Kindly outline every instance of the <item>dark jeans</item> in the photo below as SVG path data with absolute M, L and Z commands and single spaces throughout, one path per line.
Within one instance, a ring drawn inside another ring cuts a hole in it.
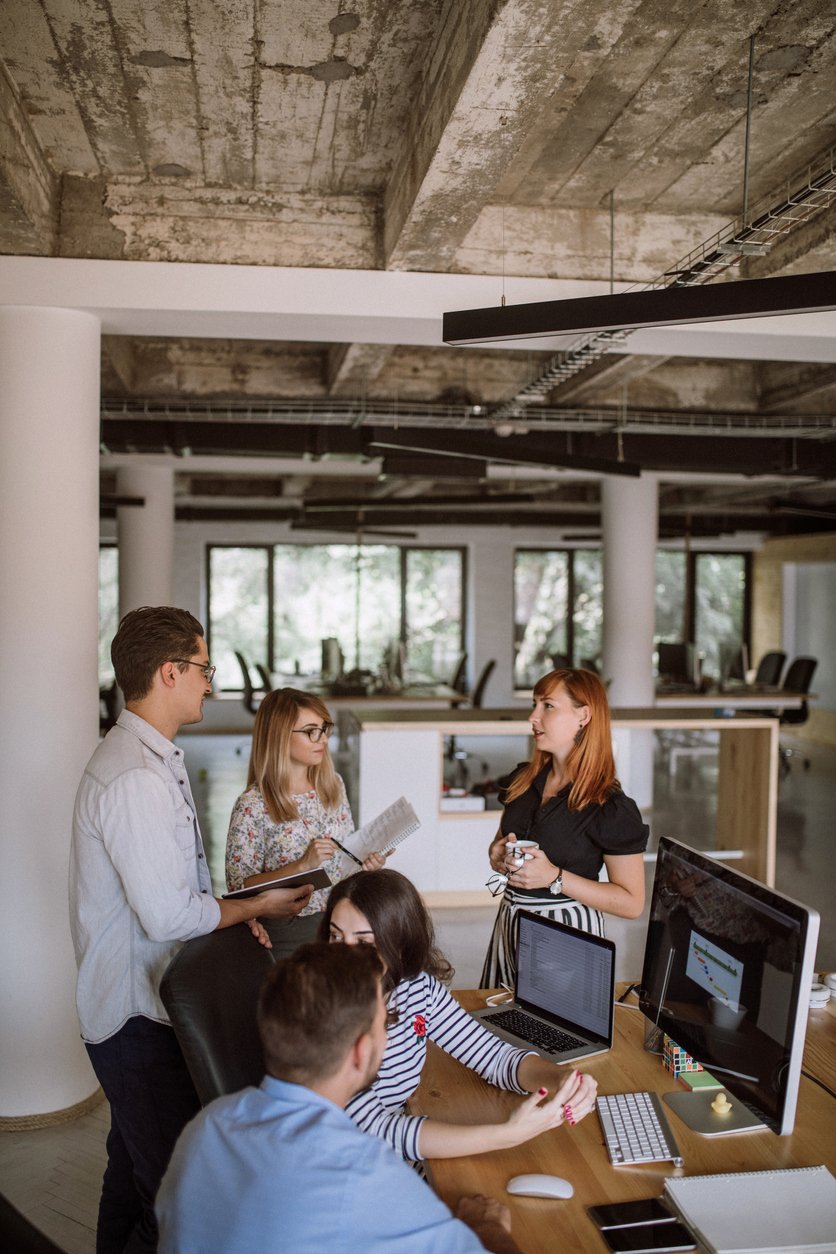
M 86 1046 L 92 1065 L 111 1107 L 111 1126 L 107 1141 L 108 1161 L 103 1181 L 97 1228 L 96 1254 L 146 1254 L 157 1249 L 157 1226 L 153 1208 L 155 1196 L 175 1143 L 185 1124 L 198 1112 L 200 1105 L 172 1027 L 136 1015 L 106 1041 Z

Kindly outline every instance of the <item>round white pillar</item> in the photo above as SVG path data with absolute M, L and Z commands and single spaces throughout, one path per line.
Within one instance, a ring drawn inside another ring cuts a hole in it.
M 117 525 L 119 556 L 119 619 L 129 611 L 147 605 L 171 605 L 173 593 L 174 537 L 174 474 L 171 467 L 137 462 L 119 468 L 117 474 L 117 495 L 142 498 L 144 505 L 120 505 L 117 510 Z
M 611 707 L 648 707 L 654 704 L 654 682 L 652 660 L 655 623 L 655 565 L 658 530 L 658 483 L 655 476 L 643 474 L 640 478 L 606 477 L 602 484 L 603 575 L 603 675 L 609 683 L 608 695 Z M 641 807 L 652 805 L 652 733 L 630 733 L 629 760 L 617 762 L 622 785 Z
M 0 916 L 0 1118 L 41 1115 L 70 1108 L 90 1096 L 98 1087 L 80 1039 L 75 1003 L 76 970 L 68 922 L 67 873 L 73 803 L 79 780 L 98 737 L 97 619 L 98 611 L 100 324 L 96 317 L 77 311 L 9 306 L 0 309 L 0 722 L 3 750 L 0 756 L 0 862 L 5 889 Z

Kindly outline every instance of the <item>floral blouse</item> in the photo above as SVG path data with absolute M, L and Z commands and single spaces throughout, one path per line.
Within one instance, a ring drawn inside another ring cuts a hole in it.
M 342 841 L 354 831 L 354 825 L 343 781 L 339 775 L 340 799 L 335 809 L 327 811 L 315 790 L 293 795 L 300 817 L 292 821 L 276 822 L 269 816 L 260 789 L 255 784 L 239 796 L 233 808 L 227 838 L 226 861 L 226 877 L 229 891 L 243 887 L 243 881 L 250 876 L 278 869 L 301 858 L 313 838 L 333 836 Z M 302 917 L 325 910 L 328 889 L 320 889 L 315 891 L 301 913 Z M 341 878 L 340 857 L 339 852 L 322 865 L 334 884 Z

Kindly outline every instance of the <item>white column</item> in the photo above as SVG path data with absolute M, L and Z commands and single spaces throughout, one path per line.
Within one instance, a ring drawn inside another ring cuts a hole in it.
M 603 573 L 603 676 L 609 683 L 608 695 L 611 707 L 651 707 L 654 703 L 654 683 L 652 661 L 655 620 L 655 559 L 658 531 L 658 483 L 655 476 L 643 474 L 640 478 L 606 477 L 602 483 Z M 630 733 L 629 776 L 624 764 L 618 763 L 622 785 L 641 807 L 652 803 L 652 733 Z
M 170 466 L 137 462 L 119 468 L 117 474 L 117 495 L 142 498 L 145 504 L 119 506 L 117 512 L 119 559 L 119 618 L 129 611 L 144 605 L 171 605 L 173 592 L 174 537 L 174 472 Z
M 44 1114 L 65 1109 L 87 1098 L 98 1087 L 80 1039 L 74 999 L 76 973 L 68 922 L 67 873 L 73 803 L 80 776 L 98 738 L 97 622 L 98 558 L 98 462 L 100 371 L 100 325 L 97 317 L 76 311 L 7 306 L 0 309 L 0 718 L 3 750 L 0 754 L 0 875 L 4 887 L 0 917 L 0 1117 Z

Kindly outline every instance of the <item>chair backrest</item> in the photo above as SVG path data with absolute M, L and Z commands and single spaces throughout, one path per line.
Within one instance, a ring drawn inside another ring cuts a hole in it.
M 782 687 L 785 691 L 805 694 L 809 692 L 813 676 L 817 666 L 817 659 L 810 657 L 801 656 L 794 659 L 790 664 L 784 677 Z
M 264 1073 L 263 1058 L 255 1010 L 261 985 L 274 960 L 270 951 L 257 942 L 244 923 L 185 942 L 166 968 L 159 990 L 202 1104 L 217 1097 L 260 1082 Z
M 572 665 L 571 658 L 567 655 L 563 653 L 555 653 L 551 655 L 552 668 L 556 670 L 563 669 L 571 669 Z
M 261 683 L 260 690 L 266 693 L 271 691 L 273 686 L 270 673 L 266 667 L 260 663 L 256 663 L 256 667 Z
M 235 656 L 239 664 L 242 676 L 243 702 L 246 709 L 251 713 L 255 713 L 257 709 L 257 704 L 254 698 L 255 691 L 252 680 L 248 664 L 242 653 L 235 651 Z
M 762 685 L 772 687 L 778 686 L 786 657 L 785 651 L 773 650 L 764 654 L 758 665 L 754 681 L 755 685 Z
M 496 663 L 496 659 L 491 659 L 485 665 L 477 681 L 472 694 L 471 703 L 473 708 L 480 708 L 483 702 L 485 690 L 488 682 Z
M 450 687 L 455 691 L 459 693 L 466 693 L 466 668 L 468 656 L 467 652 L 463 651 L 460 655 L 450 681 Z

